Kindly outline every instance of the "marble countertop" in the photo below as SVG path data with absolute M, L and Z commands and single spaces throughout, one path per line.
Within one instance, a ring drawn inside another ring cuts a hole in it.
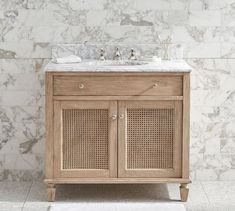
M 87 60 L 80 63 L 74 63 L 58 64 L 51 62 L 47 64 L 45 68 L 45 72 L 189 72 L 193 69 L 183 60 L 171 60 L 156 62 L 148 62 L 147 64 L 137 65 L 101 65 L 99 61 L 91 61 Z M 99 65 L 94 65 L 97 63 Z

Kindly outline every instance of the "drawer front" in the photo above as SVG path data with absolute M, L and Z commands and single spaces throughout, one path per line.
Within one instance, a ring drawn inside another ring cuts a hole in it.
M 54 76 L 54 95 L 86 95 L 103 96 L 101 95 L 110 96 L 115 96 L 119 95 L 128 96 L 162 96 L 167 95 L 178 96 L 182 96 L 183 88 L 182 76 L 118 76 L 93 76 L 89 77 L 69 76 Z

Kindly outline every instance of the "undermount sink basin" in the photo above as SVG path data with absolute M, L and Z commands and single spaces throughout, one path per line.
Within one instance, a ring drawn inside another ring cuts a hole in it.
M 130 66 L 143 65 L 147 64 L 147 62 L 135 60 L 107 60 L 103 61 L 91 61 L 85 62 L 87 65 L 92 66 Z

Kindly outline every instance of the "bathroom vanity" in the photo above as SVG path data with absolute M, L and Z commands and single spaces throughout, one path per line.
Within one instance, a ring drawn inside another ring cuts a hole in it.
M 131 66 L 93 65 L 87 63 L 75 64 L 57 64 L 49 63 L 46 68 L 46 180 L 48 195 L 48 201 L 54 201 L 55 197 L 56 185 L 63 184 L 102 183 L 102 184 L 119 183 L 180 183 L 181 200 L 186 202 L 188 194 L 187 184 L 190 183 L 189 174 L 189 124 L 190 90 L 190 74 L 191 68 L 183 61 L 165 61 L 160 63 Z

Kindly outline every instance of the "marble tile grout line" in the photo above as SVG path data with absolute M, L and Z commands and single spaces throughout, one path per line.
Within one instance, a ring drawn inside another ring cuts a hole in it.
M 32 181 L 28 190 L 24 201 L 22 206 L 21 211 L 25 210 L 24 209 L 25 204 L 27 201 L 32 188 L 34 181 Z
M 206 197 L 207 201 L 209 204 L 210 205 L 212 205 L 211 201 L 209 199 L 207 194 L 201 181 L 199 182 L 202 189 Z

